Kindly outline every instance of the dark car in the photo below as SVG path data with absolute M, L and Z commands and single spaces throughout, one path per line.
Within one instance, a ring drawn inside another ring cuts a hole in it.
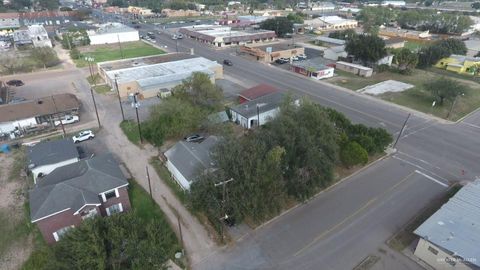
M 200 142 L 204 140 L 205 138 L 202 136 L 198 134 L 194 134 L 196 135 L 192 135 L 184 138 L 185 141 L 190 142 Z
M 232 66 L 233 64 L 231 60 L 225 59 L 223 62 L 223 64 L 228 66 Z
M 25 84 L 20 80 L 11 80 L 6 83 L 6 84 L 10 86 L 21 86 Z

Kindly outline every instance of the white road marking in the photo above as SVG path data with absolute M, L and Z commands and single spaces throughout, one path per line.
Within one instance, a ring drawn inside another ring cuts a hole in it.
M 464 121 L 460 122 L 460 124 L 464 124 L 471 127 L 475 128 L 480 129 L 480 126 L 475 125 Z
M 442 179 L 443 181 L 448 182 L 448 180 L 442 177 L 427 169 L 421 166 L 409 161 L 396 156 L 392 156 L 392 158 L 399 160 L 424 171 L 426 171 L 438 178 Z
M 439 184 L 445 187 L 449 187 L 450 186 L 446 184 L 426 174 L 420 171 L 416 170 L 415 171 L 415 172 L 425 177 L 430 180 Z

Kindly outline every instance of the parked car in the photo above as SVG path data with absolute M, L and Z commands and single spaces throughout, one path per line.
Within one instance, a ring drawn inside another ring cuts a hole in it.
M 232 66 L 233 64 L 231 60 L 225 59 L 223 62 L 223 64 L 228 66 Z
M 299 61 L 300 60 L 298 56 L 292 56 L 291 59 L 293 61 Z
M 285 58 L 280 58 L 274 61 L 279 64 L 284 64 L 289 62 L 289 59 Z
M 11 81 L 7 81 L 6 84 L 10 86 L 22 86 L 25 84 L 20 80 L 9 80 Z
M 54 120 L 54 125 L 57 126 L 61 124 L 63 124 L 63 125 L 75 123 L 79 121 L 79 117 L 74 115 L 66 115 L 63 119 L 55 121 Z
M 184 138 L 185 141 L 190 142 L 199 142 L 204 140 L 205 138 L 202 136 L 198 134 L 194 134 L 196 135 L 192 135 Z
M 296 56 L 301 60 L 306 60 L 307 58 L 308 57 L 304 54 L 300 54 Z
M 177 36 L 177 39 L 183 39 L 183 35 L 180 33 L 179 33 L 175 36 Z
M 80 132 L 76 135 L 72 137 L 74 143 L 78 143 L 86 140 L 93 139 L 95 137 L 94 133 L 90 130 L 85 130 Z

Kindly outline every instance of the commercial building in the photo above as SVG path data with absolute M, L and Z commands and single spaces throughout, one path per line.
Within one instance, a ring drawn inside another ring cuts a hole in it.
M 305 20 L 304 22 L 311 30 L 330 31 L 342 30 L 349 29 L 355 29 L 358 25 L 358 21 L 351 19 L 345 19 L 338 16 L 322 16 L 317 18 L 309 20 Z
M 151 56 L 104 62 L 98 63 L 99 74 L 112 89 L 116 89 L 115 81 L 117 81 L 119 92 L 121 97 L 126 97 L 131 94 L 138 93 L 140 97 L 147 98 L 156 96 L 163 89 L 171 89 L 196 72 L 200 72 L 208 74 L 213 83 L 216 79 L 223 78 L 223 66 L 214 61 L 209 60 L 205 58 L 187 54 L 174 54 L 168 54 Z
M 54 120 L 56 120 L 66 115 L 77 115 L 80 108 L 80 103 L 74 94 L 59 94 L 51 96 L 23 102 L 1 105 L 0 108 L 0 133 L 6 134 L 10 134 L 11 138 L 17 135 L 26 134 L 30 131 L 34 132 L 34 131 L 52 126 Z
M 42 25 L 31 25 L 25 30 L 16 30 L 13 34 L 13 39 L 15 47 L 19 48 L 25 46 L 32 45 L 35 47 L 52 47 L 52 44 L 47 32 Z
M 122 42 L 129 42 L 136 41 L 140 40 L 138 31 L 136 29 L 132 28 L 120 23 L 107 23 L 101 25 L 95 30 L 91 30 L 87 31 L 90 41 L 90 45 L 108 44 Z
M 426 31 L 422 31 L 408 30 L 399 28 L 389 27 L 380 27 L 379 31 L 379 35 L 381 36 L 390 37 L 396 37 L 413 40 L 427 40 L 431 38 L 431 35 L 428 30 Z
M 259 45 L 244 45 L 240 47 L 240 52 L 245 53 L 253 57 L 258 61 L 267 62 L 272 62 L 280 58 L 290 58 L 305 53 L 303 47 L 295 46 L 289 43 L 277 43 L 279 44 Z
M 314 58 L 303 61 L 297 61 L 292 63 L 291 66 L 292 71 L 318 80 L 326 78 L 330 78 L 334 76 L 334 68 L 330 66 L 325 65 L 325 61 L 321 58 Z
M 129 6 L 127 9 L 128 13 L 134 14 L 136 15 L 147 16 L 145 17 L 150 16 L 154 15 L 154 14 L 151 9 L 140 7 L 133 6 Z
M 257 16 L 249 15 L 243 15 L 245 16 L 240 16 L 236 17 L 238 18 L 240 22 L 239 24 L 242 25 L 253 25 L 258 24 L 268 19 L 273 18 L 273 16 Z
M 323 45 L 327 45 L 340 46 L 345 45 L 346 41 L 344 40 L 333 38 L 328 37 L 324 36 L 319 36 L 315 38 L 315 42 L 318 44 L 320 43 Z
M 420 237 L 414 253 L 420 259 L 436 269 L 442 270 L 461 269 L 480 269 L 480 180 L 476 180 L 465 186 L 460 190 L 445 204 L 413 232 Z
M 389 6 L 398 7 L 402 7 L 406 5 L 406 2 L 405 1 L 397 0 L 389 0 L 387 1 L 383 1 L 381 2 L 381 6 Z
M 19 13 L 11 12 L 13 13 L 0 13 L 0 30 L 5 30 L 16 29 L 20 27 L 20 17 Z
M 335 67 L 339 70 L 341 70 L 347 72 L 352 73 L 359 76 L 366 77 L 371 77 L 373 74 L 373 69 L 371 68 L 356 64 L 341 61 L 337 61 Z
M 234 45 L 243 45 L 247 44 L 265 42 L 274 40 L 276 36 L 274 31 L 260 30 L 246 30 L 244 31 L 234 30 L 230 27 L 226 26 L 212 25 L 198 25 L 194 26 L 183 27 L 179 29 L 179 32 L 190 38 L 194 39 L 200 42 L 210 44 L 216 47 L 222 47 Z
M 196 17 L 201 15 L 202 14 L 198 11 L 194 10 L 184 10 L 182 9 L 178 10 L 174 10 L 166 8 L 167 9 L 162 9 L 161 14 L 165 16 L 166 17 Z
M 104 154 L 93 158 L 77 162 L 57 168 L 39 181 L 29 193 L 31 223 L 36 223 L 47 244 L 52 244 L 59 240 L 69 230 L 79 226 L 84 220 L 100 216 L 108 216 L 118 213 L 128 211 L 131 207 L 127 189 L 129 183 L 121 171 L 119 166 L 111 154 Z
M 462 55 L 451 55 L 450 57 L 444 58 L 438 61 L 438 63 L 434 66 L 443 69 L 461 74 L 472 75 L 480 75 L 480 57 L 470 57 Z
M 317 2 L 309 2 L 308 9 L 312 11 L 331 12 L 332 12 L 335 10 L 335 6 L 333 3 L 329 2 L 323 2 L 319 1 Z
M 171 148 L 164 153 L 166 160 L 166 166 L 175 181 L 185 190 L 189 190 L 192 183 L 198 180 L 201 175 L 209 171 L 214 170 L 214 165 L 212 161 L 211 152 L 212 148 L 217 144 L 219 138 L 215 136 L 211 136 L 200 142 L 193 142 L 179 141 Z

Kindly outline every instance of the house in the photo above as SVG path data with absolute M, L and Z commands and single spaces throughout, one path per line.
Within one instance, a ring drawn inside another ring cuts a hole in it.
M 250 55 L 258 61 L 270 63 L 275 61 L 280 58 L 290 58 L 298 55 L 305 54 L 304 47 L 297 46 L 287 43 L 276 43 L 278 44 L 260 45 L 256 44 L 252 44 L 244 45 L 240 47 L 240 52 Z
M 388 1 L 383 1 L 381 2 L 381 6 L 388 6 L 399 7 L 403 7 L 407 4 L 406 3 L 405 1 L 397 0 L 386 0 Z
M 31 25 L 29 26 L 28 27 L 28 31 L 34 47 L 38 48 L 39 47 L 52 47 L 52 44 L 47 32 L 43 26 L 41 25 Z
M 343 45 L 339 46 L 337 46 L 328 48 L 324 50 L 324 54 L 323 57 L 329 60 L 336 61 L 340 59 L 338 58 L 345 58 L 349 55 L 348 54 L 345 50 L 345 46 Z
M 333 12 L 335 10 L 335 6 L 333 3 L 329 2 L 326 2 L 318 1 L 316 2 L 309 2 L 307 9 L 313 11 L 329 12 Z
M 185 190 L 189 190 L 192 183 L 197 180 L 204 173 L 215 168 L 213 162 L 212 164 L 211 150 L 216 145 L 219 140 L 219 138 L 215 136 L 210 136 L 200 142 L 193 142 L 179 141 L 171 148 L 164 153 L 167 160 L 166 162 L 166 166 L 175 181 Z
M 85 219 L 97 216 L 108 216 L 120 212 L 128 211 L 131 207 L 127 191 L 128 181 L 122 173 L 117 162 L 110 153 L 57 168 L 37 183 L 29 193 L 31 222 L 36 224 L 48 244 L 52 244 L 61 239 L 62 235 L 72 228 L 79 226 Z
M 364 77 L 371 77 L 373 74 L 373 69 L 371 68 L 356 64 L 341 61 L 337 61 L 335 65 L 336 69 L 355 74 L 356 75 Z
M 9 13 L 0 13 L 0 30 L 5 30 L 16 29 L 20 27 L 19 13 L 13 12 Z
M 415 234 L 420 237 L 415 249 L 414 255 L 431 266 L 436 269 L 480 269 L 480 199 L 480 180 L 476 180 L 465 186 L 460 190 L 445 204 L 414 231 Z
M 25 47 L 28 46 L 28 47 L 33 45 L 33 42 L 30 36 L 30 34 L 28 30 L 17 30 L 13 32 L 13 38 L 14 46 L 17 48 Z
M 345 19 L 338 16 L 321 16 L 314 19 L 309 20 L 305 20 L 304 23 L 309 26 L 311 30 L 329 31 L 333 31 L 349 29 L 355 29 L 358 25 L 358 21 L 351 19 Z
M 95 30 L 91 30 L 87 31 L 88 36 L 90 40 L 91 45 L 107 44 L 136 41 L 140 40 L 139 34 L 138 30 L 120 23 L 107 23 L 101 25 Z
M 384 65 L 391 66 L 392 64 L 394 55 L 390 54 L 387 54 L 386 56 L 380 59 L 376 62 L 374 63 L 378 66 L 379 65 Z
M 480 57 L 471 57 L 460 55 L 452 55 L 449 57 L 439 60 L 435 66 L 436 67 L 444 69 L 461 74 L 474 75 L 479 75 L 480 71 Z
M 75 146 L 71 138 L 66 138 L 64 139 L 41 142 L 33 146 L 29 146 L 26 151 L 27 153 L 27 167 L 32 172 L 35 184 L 36 183 L 38 179 L 47 175 L 57 168 L 80 161 L 80 156 L 76 146 Z
M 319 58 L 314 58 L 303 61 L 298 61 L 291 64 L 292 71 L 306 76 L 318 80 L 326 78 L 330 78 L 334 76 L 334 68 L 330 66 L 325 65 L 323 58 L 317 57 Z
M 232 121 L 241 126 L 248 129 L 261 125 L 263 125 L 275 117 L 279 113 L 281 104 L 284 102 L 287 97 L 285 93 L 281 92 L 275 92 L 241 104 L 230 108 L 230 110 L 232 117 Z M 299 104 L 299 99 L 294 99 L 293 104 Z
M 17 134 L 15 135 L 26 134 L 31 130 L 52 126 L 54 120 L 56 120 L 66 115 L 76 115 L 79 113 L 80 103 L 74 94 L 59 94 L 23 102 L 7 104 L 0 106 L 0 133 L 9 134 Z
M 127 9 L 128 13 L 134 14 L 137 15 L 146 16 L 150 16 L 154 15 L 154 14 L 151 9 L 140 7 L 133 6 L 129 6 Z
M 194 10 L 187 10 L 179 9 L 181 10 L 176 10 L 165 8 L 166 9 L 162 9 L 161 14 L 165 16 L 166 17 L 197 17 L 201 15 L 202 14 L 198 11 Z
M 274 93 L 279 92 L 279 91 L 276 87 L 266 84 L 260 84 L 245 90 L 239 93 L 239 103 L 241 104 L 249 101 L 254 100 L 263 96 Z

